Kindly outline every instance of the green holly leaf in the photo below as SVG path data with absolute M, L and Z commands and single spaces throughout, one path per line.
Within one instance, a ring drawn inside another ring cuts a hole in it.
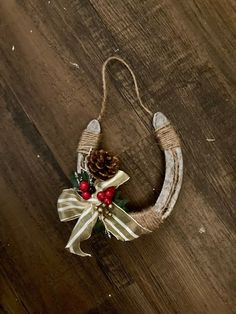
M 82 170 L 81 175 L 81 179 L 86 181 L 89 182 L 89 177 L 88 173 L 84 170 Z
M 122 208 L 124 211 L 128 212 L 129 210 L 126 206 L 128 202 L 128 199 L 122 199 L 121 196 L 121 191 L 117 191 L 115 194 L 114 199 L 113 197 L 113 202 L 118 206 Z
M 113 199 L 113 202 L 116 202 L 120 200 L 121 191 L 117 190 L 119 191 L 116 191 Z
M 80 187 L 79 186 L 79 182 L 78 175 L 76 171 L 73 171 L 70 175 L 69 177 L 73 187 L 76 188 Z

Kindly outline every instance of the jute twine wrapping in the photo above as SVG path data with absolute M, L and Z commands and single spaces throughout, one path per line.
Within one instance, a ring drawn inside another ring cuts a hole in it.
M 97 134 L 90 132 L 86 130 L 84 130 L 80 139 L 77 150 L 78 153 L 89 154 L 91 150 L 91 149 L 96 148 L 100 139 L 100 135 L 102 134 Z
M 160 213 L 159 215 L 155 209 L 156 208 L 151 207 L 139 212 L 134 212 L 130 213 L 130 216 L 135 220 L 143 227 L 151 231 L 153 231 L 159 228 L 159 227 L 162 222 L 162 218 Z
M 176 132 L 171 124 L 168 124 L 164 126 L 156 131 L 156 135 L 160 148 L 163 150 L 171 149 L 180 146 L 180 143 L 179 138 Z

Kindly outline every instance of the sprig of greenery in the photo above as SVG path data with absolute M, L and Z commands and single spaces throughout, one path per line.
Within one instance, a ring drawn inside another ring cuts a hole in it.
M 121 196 L 121 191 L 116 191 L 115 195 L 114 196 L 113 201 L 117 206 L 121 207 L 124 211 L 128 212 L 129 210 L 126 206 L 129 201 L 127 200 L 129 199 L 123 199 L 119 196 Z
M 69 177 L 73 187 L 76 188 L 80 187 L 79 186 L 79 184 L 78 175 L 76 171 L 75 171 L 71 173 Z
M 72 184 L 72 185 L 74 188 L 78 188 L 81 181 L 84 180 L 88 182 L 89 182 L 89 174 L 84 170 L 83 169 L 81 173 L 76 172 L 78 171 L 73 171 L 70 176 L 70 180 Z

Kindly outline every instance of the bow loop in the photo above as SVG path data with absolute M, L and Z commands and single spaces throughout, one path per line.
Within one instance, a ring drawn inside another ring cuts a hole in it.
M 76 190 L 72 188 L 70 189 L 64 189 L 58 199 L 57 206 L 59 217 L 62 222 L 67 221 L 69 221 L 78 218 L 82 213 L 85 210 L 90 206 L 89 203 L 85 202 L 76 191 Z

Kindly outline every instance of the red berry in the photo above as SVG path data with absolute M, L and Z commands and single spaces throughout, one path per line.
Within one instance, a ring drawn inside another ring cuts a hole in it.
M 113 186 L 109 187 L 105 190 L 107 191 L 110 191 L 114 193 L 116 188 Z
M 106 190 L 105 193 L 106 198 L 112 199 L 114 194 L 115 193 L 111 190 Z
M 85 200 L 87 200 L 91 198 L 91 194 L 87 191 L 86 191 L 82 193 L 82 198 Z
M 89 183 L 86 181 L 84 180 L 80 182 L 79 189 L 83 192 L 88 191 L 90 187 Z
M 112 203 L 112 199 L 105 197 L 104 201 L 102 202 L 108 206 L 109 205 Z
M 115 187 L 113 186 L 110 187 L 105 190 L 105 193 L 106 197 L 112 199 L 115 192 Z
M 101 191 L 102 192 L 98 192 L 97 195 L 97 199 L 102 202 L 103 202 L 105 197 L 105 193 Z

